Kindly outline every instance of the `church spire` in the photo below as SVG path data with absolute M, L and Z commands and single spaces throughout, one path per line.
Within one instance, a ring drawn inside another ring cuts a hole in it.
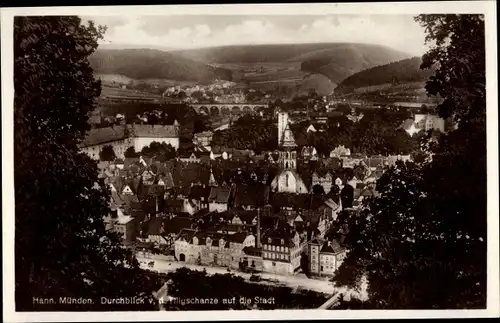
M 210 186 L 218 186 L 218 185 L 215 179 L 212 168 L 211 167 L 210 172 L 209 185 Z

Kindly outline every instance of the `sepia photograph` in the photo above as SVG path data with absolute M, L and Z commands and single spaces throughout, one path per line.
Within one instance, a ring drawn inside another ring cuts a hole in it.
M 250 318 L 430 317 L 494 317 L 499 315 L 498 210 L 498 133 L 496 3 L 492 1 L 463 1 L 458 2 L 187 5 L 92 7 L 2 8 L 2 107 L 4 318 L 7 322 L 56 320 L 79 321 Z

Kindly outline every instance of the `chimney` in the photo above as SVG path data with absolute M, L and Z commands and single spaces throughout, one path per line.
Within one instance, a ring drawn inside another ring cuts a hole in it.
M 261 238 L 260 233 L 261 235 L 260 228 L 260 208 L 257 208 L 257 221 L 256 238 L 256 247 L 259 248 L 261 247 L 261 242 L 260 240 Z

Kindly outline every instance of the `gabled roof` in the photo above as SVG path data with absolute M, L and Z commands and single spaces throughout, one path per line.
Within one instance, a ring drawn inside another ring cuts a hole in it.
M 175 187 L 171 172 L 167 172 L 166 174 L 161 174 L 157 176 L 155 183 L 158 184 L 160 181 L 161 179 L 164 183 L 166 188 L 169 189 Z
M 246 232 L 238 232 L 227 236 L 227 240 L 234 243 L 243 243 L 244 241 L 250 234 Z
M 193 229 L 182 229 L 179 234 L 177 238 L 177 240 L 183 240 L 188 242 L 191 243 L 194 236 L 196 235 L 197 231 Z
M 320 251 L 320 253 L 338 254 L 344 250 L 344 248 L 340 246 L 340 245 L 335 239 L 330 242 L 330 246 L 326 241 Z
M 412 119 L 406 119 L 401 125 L 400 127 L 405 130 L 409 130 L 410 129 L 413 124 L 414 126 L 414 120 Z
M 125 184 L 125 180 L 120 176 L 114 176 L 116 177 L 112 177 L 109 179 L 109 183 L 114 186 L 114 187 L 117 191 L 117 192 L 121 193 Z
M 229 201 L 230 196 L 231 192 L 231 188 L 227 187 L 212 187 L 210 192 L 209 199 L 210 202 L 221 203 L 228 203 Z

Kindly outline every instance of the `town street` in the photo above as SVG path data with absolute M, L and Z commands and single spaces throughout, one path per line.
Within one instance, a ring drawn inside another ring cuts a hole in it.
M 348 294 L 357 293 L 356 291 L 350 290 L 348 292 L 346 288 L 337 288 L 333 286 L 333 283 L 327 280 L 322 280 L 310 279 L 306 277 L 294 276 L 287 276 L 268 273 L 260 273 L 255 274 L 264 280 L 259 283 L 265 284 L 280 285 L 289 287 L 296 290 L 297 288 L 310 290 L 331 295 L 341 293 Z M 142 268 L 162 272 L 170 272 L 182 268 L 187 268 L 193 270 L 203 271 L 205 269 L 209 275 L 218 274 L 228 274 L 227 268 L 203 266 L 183 263 L 174 261 L 158 260 L 154 260 L 154 267 L 152 268 L 148 266 L 149 262 L 153 261 L 152 259 L 140 257 L 136 257 Z M 241 277 L 248 281 L 252 274 L 231 270 L 231 274 Z

